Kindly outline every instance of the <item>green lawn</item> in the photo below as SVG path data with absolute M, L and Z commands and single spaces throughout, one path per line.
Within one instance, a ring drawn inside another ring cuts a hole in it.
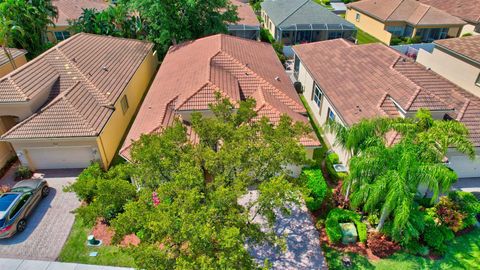
M 83 222 L 79 219 L 76 219 L 66 243 L 63 248 L 59 257 L 58 260 L 62 262 L 71 262 L 87 264 L 104 265 L 114 266 L 135 267 L 135 264 L 133 258 L 129 256 L 119 248 L 114 246 L 88 247 L 86 244 L 87 237 L 90 229 L 84 226 Z M 97 257 L 90 257 L 89 253 L 96 250 L 98 253 Z
M 382 42 L 369 34 L 357 28 L 357 43 L 360 44 L 376 43 L 380 43 Z
M 452 269 L 480 269 L 480 229 L 478 228 L 471 232 L 456 238 L 451 243 L 447 252 L 443 258 L 439 260 L 433 260 L 426 258 L 415 256 L 401 252 L 394 255 L 388 258 L 370 262 L 365 257 L 355 254 L 350 254 L 355 266 L 347 269 L 375 269 L 384 270 L 407 269 L 435 270 Z M 330 269 L 345 269 L 340 261 L 343 254 L 327 247 L 324 247 L 325 256 L 329 264 Z

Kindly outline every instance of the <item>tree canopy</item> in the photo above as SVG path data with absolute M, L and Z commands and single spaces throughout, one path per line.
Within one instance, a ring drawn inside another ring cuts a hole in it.
M 3 45 L 26 49 L 30 58 L 32 58 L 40 54 L 50 46 L 46 38 L 47 27 L 54 24 L 54 20 L 57 16 L 57 10 L 52 4 L 51 0 L 34 0 L 28 1 L 6 0 L 0 0 L 0 14 L 2 15 L 0 19 L 0 25 L 3 29 L 0 32 L 0 39 Z
M 131 249 L 139 268 L 146 269 L 248 269 L 257 268 L 245 247 L 246 241 L 275 241 L 276 235 L 263 233 L 253 220 L 258 214 L 266 217 L 270 225 L 275 221 L 275 208 L 287 212 L 286 204 L 299 202 L 299 183 L 290 176 L 289 165 L 302 165 L 306 163 L 306 152 L 298 140 L 308 134 L 309 128 L 303 124 L 293 122 L 285 115 L 275 127 L 265 118 L 258 120 L 254 111 L 255 101 L 250 99 L 241 103 L 237 108 L 226 99 L 218 98 L 217 104 L 210 106 L 214 117 L 205 117 L 197 113 L 192 116 L 191 127 L 187 127 L 178 120 L 159 134 L 145 135 L 133 146 L 131 173 L 140 189 L 139 199 L 131 201 L 124 206 L 124 211 L 111 221 L 118 238 L 133 232 L 142 239 L 140 246 Z M 258 190 L 259 196 L 255 204 L 240 205 L 239 201 L 253 186 Z

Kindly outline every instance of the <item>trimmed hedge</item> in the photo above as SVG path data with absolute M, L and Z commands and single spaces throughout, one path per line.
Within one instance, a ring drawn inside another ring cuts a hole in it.
M 329 239 L 333 243 L 337 243 L 341 241 L 342 237 L 342 233 L 340 223 L 351 222 L 355 223 L 357 230 L 359 241 L 365 243 L 367 239 L 367 229 L 366 224 L 361 222 L 361 216 L 353 211 L 337 208 L 329 212 L 325 224 L 326 233 Z
M 318 169 L 304 169 L 300 177 L 308 190 L 308 194 L 306 194 L 305 198 L 306 206 L 310 211 L 314 211 L 318 210 L 321 206 L 327 194 L 327 185 L 325 180 L 323 177 L 321 170 L 317 168 Z
M 334 168 L 333 165 L 336 164 L 341 164 L 338 154 L 334 153 L 331 153 L 327 155 L 325 162 L 326 168 L 328 173 L 333 181 L 338 182 L 340 179 L 344 179 L 347 175 L 346 173 L 337 173 Z

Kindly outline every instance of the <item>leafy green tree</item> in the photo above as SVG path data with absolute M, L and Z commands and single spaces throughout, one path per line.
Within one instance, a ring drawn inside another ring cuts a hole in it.
M 161 1 L 155 0 L 124 0 L 133 10 L 137 11 L 148 26 L 148 40 L 152 41 L 156 44 L 159 51 L 165 53 L 168 49 L 170 45 L 214 34 L 227 32 L 227 24 L 236 22 L 240 19 L 237 16 L 236 7 L 228 0 L 205 0 L 201 1 L 181 0 L 165 0 Z
M 13 33 L 17 31 L 20 32 L 24 31 L 13 22 L 14 21 L 9 20 L 5 17 L 0 17 L 0 43 L 2 47 L 4 52 L 8 59 L 14 71 L 17 67 L 8 46 L 13 43 Z
M 126 5 L 118 4 L 119 5 L 109 7 L 102 11 L 98 11 L 95 9 L 83 9 L 82 15 L 77 19 L 69 22 L 71 30 L 78 33 L 79 32 L 91 33 L 101 35 L 106 35 L 129 38 L 140 39 L 144 39 L 146 34 L 146 26 L 139 16 L 132 15 L 132 14 Z
M 309 130 L 304 124 L 294 123 L 287 117 L 282 117 L 278 124 L 273 125 L 265 118 L 255 121 L 254 100 L 243 101 L 236 107 L 227 100 L 219 97 L 217 103 L 211 106 L 213 117 L 205 117 L 194 113 L 189 130 L 179 120 L 159 134 L 145 135 L 133 146 L 132 153 L 133 164 L 132 168 L 133 178 L 142 187 L 138 200 L 127 203 L 122 214 L 112 221 L 118 239 L 133 232 L 141 239 L 141 245 L 130 248 L 138 266 L 143 269 L 247 269 L 256 268 L 245 247 L 246 243 L 261 241 L 282 242 L 272 233 L 263 233 L 253 219 L 259 215 L 266 217 L 268 225 L 272 226 L 275 219 L 276 208 L 288 214 L 287 203 L 297 203 L 301 197 L 296 181 L 292 179 L 287 165 L 301 165 L 306 163 L 305 150 L 299 143 L 299 138 L 307 135 Z M 258 198 L 253 202 L 241 203 L 251 187 L 256 187 Z M 198 143 L 192 144 L 190 137 L 198 138 Z
M 24 48 L 29 52 L 28 56 L 32 58 L 46 50 L 50 45 L 46 38 L 47 27 L 54 24 L 54 20 L 57 16 L 57 9 L 52 4 L 51 0 L 33 0 L 29 1 L 3 0 L 0 3 L 0 14 L 2 14 L 2 19 L 7 27 L 14 25 L 23 31 L 13 31 L 7 42 L 9 46 Z

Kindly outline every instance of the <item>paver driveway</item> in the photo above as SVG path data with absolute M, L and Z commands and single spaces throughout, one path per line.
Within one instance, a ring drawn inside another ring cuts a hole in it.
M 0 257 L 5 258 L 47 260 L 51 261 L 56 260 L 69 234 L 74 221 L 74 216 L 71 212 L 80 205 L 74 193 L 67 193 L 62 191 L 62 187 L 75 180 L 80 171 L 78 170 L 44 170 L 45 178 L 51 188 L 49 196 L 43 199 L 36 208 L 28 219 L 27 229 L 23 232 L 16 235 L 9 239 L 0 239 Z M 0 185 L 10 182 L 13 176 L 13 170 L 10 170 L 0 181 Z

